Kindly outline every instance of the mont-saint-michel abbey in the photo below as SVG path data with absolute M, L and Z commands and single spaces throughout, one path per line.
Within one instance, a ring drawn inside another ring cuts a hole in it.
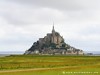
M 28 54 L 32 54 L 47 55 L 83 55 L 84 54 L 83 50 L 77 49 L 73 47 L 68 44 L 65 43 L 64 39 L 59 33 L 55 31 L 54 25 L 53 24 L 52 32 L 51 33 L 47 33 L 47 35 L 43 38 L 38 38 L 40 39 L 36 42 L 34 42 L 31 48 L 25 51 L 27 52 L 23 53 L 27 55 Z

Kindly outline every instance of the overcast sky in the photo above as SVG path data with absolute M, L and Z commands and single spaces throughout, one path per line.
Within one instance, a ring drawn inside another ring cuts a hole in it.
M 52 29 L 53 21 L 54 21 L 55 26 L 55 30 L 61 34 L 64 38 L 67 44 L 71 44 L 70 45 L 83 50 L 86 51 L 100 51 L 100 0 L 0 0 L 0 51 L 24 51 L 30 48 L 32 44 L 40 38 L 44 37 L 47 33 L 50 33 Z

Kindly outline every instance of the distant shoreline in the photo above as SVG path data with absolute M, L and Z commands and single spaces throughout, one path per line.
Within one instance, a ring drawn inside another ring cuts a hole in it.
M 0 57 L 3 57 L 13 55 L 23 55 L 21 54 L 0 54 Z

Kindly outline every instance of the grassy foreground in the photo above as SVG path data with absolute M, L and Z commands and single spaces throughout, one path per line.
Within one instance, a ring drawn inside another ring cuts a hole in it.
M 35 56 L 31 55 L 18 55 L 20 56 L 16 55 L 16 57 L 14 54 L 13 56 L 3 57 L 0 58 L 0 75 L 100 75 L 100 56 L 50 56 L 46 55 L 42 56 L 34 55 Z M 23 70 L 21 71 L 16 71 L 18 70 Z M 34 70 L 28 70 L 30 69 L 32 69 Z M 37 69 L 38 70 L 35 70 L 33 69 Z M 1 72 L 4 71 L 6 72 Z M 14 73 L 13 71 L 14 69 Z M 41 69 L 42 68 L 44 69 Z M 48 69 L 49 68 L 51 69 Z

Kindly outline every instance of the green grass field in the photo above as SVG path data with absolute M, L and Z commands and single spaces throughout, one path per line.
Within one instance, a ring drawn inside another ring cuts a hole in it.
M 36 55 L 32 56 L 34 55 L 13 55 L 11 56 L 5 57 L 1 57 L 0 60 L 0 75 L 100 75 L 100 56 L 52 56 L 46 55 L 40 56 Z M 17 71 L 20 70 L 22 71 Z

